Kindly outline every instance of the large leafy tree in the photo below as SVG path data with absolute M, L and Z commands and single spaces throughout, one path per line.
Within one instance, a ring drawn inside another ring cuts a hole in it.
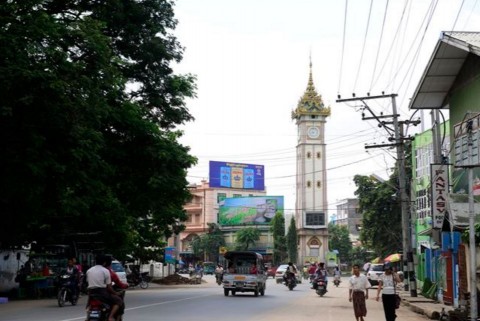
M 341 262 L 346 262 L 349 260 L 352 249 L 352 245 L 350 239 L 348 228 L 344 226 L 337 225 L 333 223 L 329 223 L 328 227 L 329 243 L 330 250 L 338 250 L 339 254 L 338 254 Z
M 246 227 L 239 230 L 235 233 L 236 247 L 237 250 L 247 250 L 253 246 L 260 239 L 261 231 L 254 227 Z
M 298 253 L 298 239 L 296 225 L 295 218 L 292 216 L 286 237 L 287 250 L 288 254 L 289 261 L 294 262 L 292 263 L 297 263 Z
M 185 104 L 185 98 L 194 96 L 194 78 L 190 75 L 175 75 L 170 65 L 181 61 L 183 49 L 171 33 L 176 25 L 172 2 L 167 0 L 47 0 L 25 0 L 21 1 L 3 1 L 0 5 L 0 124 L 0 177 L 0 210 L 2 217 L 0 228 L 0 246 L 5 247 L 36 241 L 43 242 L 59 242 L 81 232 L 100 232 L 104 243 L 114 253 L 126 253 L 139 244 L 161 245 L 162 236 L 172 234 L 171 227 L 186 217 L 182 206 L 188 198 L 186 170 L 197 161 L 189 153 L 189 149 L 177 142 L 181 134 L 175 126 L 193 120 Z
M 219 258 L 219 253 L 220 247 L 225 245 L 225 242 L 223 234 L 218 225 L 214 223 L 208 223 L 208 231 L 207 233 L 197 237 L 192 240 L 192 246 L 194 254 L 198 257 L 202 257 L 209 261 L 218 262 Z
M 398 189 L 394 175 L 389 181 L 381 182 L 366 176 L 357 175 L 353 178 L 357 188 L 355 192 L 359 199 L 359 204 L 362 215 L 362 229 L 360 233 L 360 239 L 365 247 L 375 252 L 375 255 L 382 257 L 389 254 L 398 252 L 402 247 L 401 210 L 397 193 Z
M 282 213 L 276 213 L 272 220 L 270 224 L 270 231 L 272 232 L 273 242 L 273 264 L 278 265 L 285 261 L 287 257 L 287 251 L 285 233 L 285 219 Z

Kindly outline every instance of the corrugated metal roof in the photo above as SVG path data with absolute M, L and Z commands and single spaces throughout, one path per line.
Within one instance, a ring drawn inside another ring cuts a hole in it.
M 445 99 L 468 55 L 470 53 L 480 56 L 480 32 L 442 32 L 441 36 L 426 68 L 413 95 L 409 105 L 409 109 L 438 109 L 447 107 Z

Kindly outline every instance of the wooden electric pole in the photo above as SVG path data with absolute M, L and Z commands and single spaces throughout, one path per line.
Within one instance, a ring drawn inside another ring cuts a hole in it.
M 372 117 L 362 119 L 376 119 L 379 123 L 379 127 L 385 128 L 389 134 L 395 136 L 389 140 L 393 140 L 393 144 L 387 144 L 366 146 L 365 148 L 396 147 L 397 156 L 397 160 L 396 164 L 398 172 L 399 186 L 399 191 L 402 221 L 402 238 L 403 254 L 402 258 L 403 262 L 405 277 L 410 282 L 405 282 L 405 290 L 409 290 L 412 297 L 417 297 L 417 289 L 413 263 L 412 232 L 410 221 L 411 217 L 410 212 L 410 195 L 407 193 L 406 184 L 405 158 L 403 125 L 409 122 L 402 122 L 398 121 L 399 115 L 397 114 L 396 99 L 397 94 L 383 95 L 343 99 L 339 99 L 335 102 L 362 101 L 366 108 L 372 115 Z M 365 102 L 365 100 L 376 99 L 383 99 L 386 98 L 392 98 L 392 109 L 393 115 L 387 116 L 382 115 L 380 116 L 375 115 Z M 392 122 L 383 121 L 382 118 L 392 117 Z M 393 123 L 393 129 L 388 126 L 386 126 Z

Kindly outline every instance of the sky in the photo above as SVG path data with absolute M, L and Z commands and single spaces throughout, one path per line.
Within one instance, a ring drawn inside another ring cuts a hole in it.
M 331 116 L 327 118 L 325 138 L 326 148 L 327 188 L 329 216 L 334 213 L 339 200 L 356 197 L 353 176 L 375 174 L 386 179 L 392 173 L 396 153 L 394 149 L 382 148 L 364 148 L 368 145 L 388 143 L 388 134 L 374 120 L 362 120 L 362 102 L 336 102 L 339 94 L 343 98 L 360 97 L 368 95 L 397 94 L 396 101 L 401 120 L 423 118 L 422 125 L 407 128 L 407 134 L 412 135 L 430 127 L 428 111 L 415 113 L 408 109 L 408 104 L 433 52 L 442 31 L 480 31 L 480 1 L 474 0 L 279 0 L 176 0 L 174 10 L 178 24 L 173 33 L 185 49 L 183 59 L 174 69 L 175 73 L 183 74 L 190 73 L 197 76 L 197 98 L 187 100 L 187 107 L 196 120 L 179 127 L 185 133 L 179 142 L 191 148 L 191 154 L 198 158 L 198 164 L 189 170 L 187 180 L 199 184 L 202 179 L 208 179 L 208 165 L 210 160 L 264 165 L 267 195 L 285 197 L 285 213 L 292 213 L 295 207 L 295 188 L 297 127 L 291 116 L 307 86 L 311 60 L 314 85 L 326 105 L 331 107 Z M 392 115 L 391 98 L 366 101 L 368 105 L 376 114 Z M 444 111 L 447 120 L 449 111 Z

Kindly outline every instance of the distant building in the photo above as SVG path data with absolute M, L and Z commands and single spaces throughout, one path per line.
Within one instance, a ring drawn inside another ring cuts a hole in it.
M 188 187 L 192 195 L 192 199 L 183 206 L 188 216 L 188 220 L 182 223 L 186 226 L 186 229 L 168 240 L 168 245 L 176 248 L 179 255 L 188 262 L 194 260 L 192 251 L 191 242 L 196 236 L 200 236 L 208 232 L 208 223 L 219 223 L 219 214 L 220 208 L 226 198 L 257 197 L 266 197 L 266 190 L 252 190 L 229 188 L 210 187 L 208 180 L 202 180 L 200 184 L 193 184 Z M 261 231 L 261 236 L 260 241 L 256 242 L 254 250 L 266 256 L 267 261 L 273 250 L 273 239 L 270 230 L 270 224 L 249 224 L 251 225 L 220 226 L 225 238 L 226 248 L 230 250 L 235 247 L 235 232 L 246 226 L 254 226 Z M 206 257 L 201 260 L 212 260 L 213 258 Z
M 347 198 L 349 199 L 344 199 L 339 202 L 336 207 L 336 216 L 335 224 L 342 226 L 346 226 L 348 229 L 351 242 L 357 242 L 359 238 L 362 222 L 362 216 L 359 210 L 359 203 L 358 199 L 354 198 Z

